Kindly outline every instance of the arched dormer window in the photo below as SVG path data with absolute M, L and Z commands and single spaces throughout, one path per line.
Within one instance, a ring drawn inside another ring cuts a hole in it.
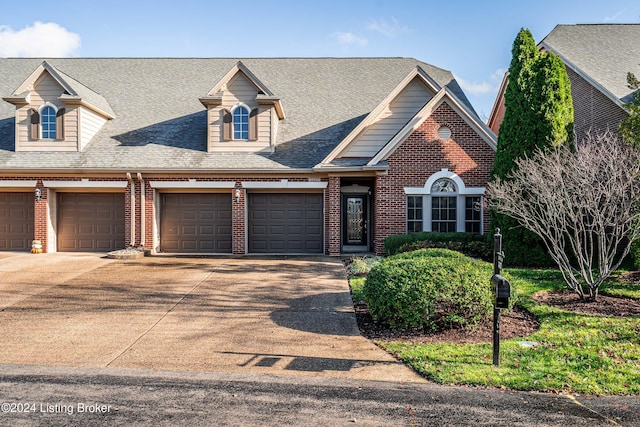
M 233 140 L 249 140 L 249 113 L 248 109 L 241 105 L 236 107 L 233 111 Z
M 227 141 L 232 140 L 240 140 L 255 141 L 259 138 L 257 130 L 258 126 L 258 108 L 250 109 L 247 105 L 239 103 L 230 110 L 226 109 L 222 109 L 223 136 L 223 140 Z
M 64 139 L 64 118 L 65 108 L 56 108 L 53 104 L 45 103 L 37 110 L 34 108 L 30 110 L 30 136 L 32 140 L 49 139 L 53 139 L 60 140 Z
M 49 105 L 45 105 L 41 110 L 40 114 L 41 120 L 41 139 L 56 139 L 56 115 L 57 111 L 53 106 Z

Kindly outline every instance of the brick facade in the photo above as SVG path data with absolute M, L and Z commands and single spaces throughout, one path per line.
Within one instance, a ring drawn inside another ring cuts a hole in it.
M 375 185 L 375 196 L 374 209 L 376 234 L 373 244 L 375 252 L 379 254 L 384 253 L 384 239 L 389 236 L 406 232 L 406 195 L 403 187 L 423 187 L 430 176 L 445 168 L 457 174 L 468 187 L 484 187 L 488 181 L 495 153 L 493 149 L 447 104 L 443 103 L 417 130 L 413 132 L 401 146 L 388 158 L 389 168 L 388 174 L 377 177 Z M 450 127 L 452 133 L 451 138 L 443 141 L 438 138 L 438 129 L 442 126 Z M 490 221 L 486 208 L 483 217 L 485 231 Z
M 574 131 L 577 141 L 583 140 L 589 131 L 604 131 L 608 129 L 617 132 L 620 122 L 624 120 L 627 116 L 627 112 L 620 107 L 571 69 L 566 67 L 567 72 L 570 79 L 574 110 Z

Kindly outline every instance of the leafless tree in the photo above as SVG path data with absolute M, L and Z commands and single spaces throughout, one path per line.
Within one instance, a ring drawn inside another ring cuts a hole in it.
M 488 195 L 491 207 L 514 218 L 522 225 L 542 238 L 551 256 L 558 266 L 567 285 L 583 299 L 596 300 L 600 286 L 620 265 L 624 257 L 629 253 L 632 243 L 640 238 L 640 154 L 624 143 L 612 132 L 604 132 L 587 138 L 573 148 L 564 146 L 534 153 L 531 157 L 518 160 L 516 170 L 503 181 L 497 180 L 488 185 Z

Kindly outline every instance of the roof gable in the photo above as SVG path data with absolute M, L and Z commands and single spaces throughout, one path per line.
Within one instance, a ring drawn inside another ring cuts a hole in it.
M 454 93 L 445 87 L 438 92 L 383 148 L 367 163 L 367 166 L 375 166 L 388 159 L 413 132 L 419 128 L 422 124 L 442 103 L 446 102 L 494 151 L 497 149 L 497 142 L 495 134 L 489 129 L 487 125 L 478 118 L 476 114 L 469 109 Z
M 62 89 L 65 92 L 58 98 L 63 102 L 71 104 L 75 103 L 84 105 L 109 119 L 114 118 L 115 114 L 106 99 L 88 87 L 57 69 L 46 61 L 43 61 L 18 87 L 11 96 L 3 97 L 4 100 L 11 103 L 22 100 L 44 73 L 48 73 Z
M 420 66 L 416 66 L 409 73 L 354 129 L 351 132 L 322 162 L 322 164 L 328 164 L 345 153 L 358 137 L 369 127 L 375 123 L 389 110 L 390 106 L 403 90 L 405 90 L 416 78 L 427 86 L 434 94 L 442 89 Z
M 222 100 L 222 92 L 229 89 L 231 85 L 238 77 L 242 76 L 257 89 L 256 101 L 261 104 L 270 104 L 274 106 L 278 115 L 281 120 L 285 118 L 280 99 L 270 90 L 239 60 L 214 86 L 205 96 L 199 99 L 205 105 L 219 104 Z

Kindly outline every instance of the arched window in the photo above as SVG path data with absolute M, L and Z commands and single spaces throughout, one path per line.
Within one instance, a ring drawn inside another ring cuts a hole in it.
M 239 106 L 233 110 L 233 139 L 240 140 L 249 140 L 249 113 L 247 109 L 243 106 Z
M 56 111 L 52 106 L 47 106 L 42 109 L 40 116 L 41 116 L 41 127 L 42 131 L 41 134 L 41 138 L 46 139 L 56 139 Z
M 454 232 L 483 233 L 483 224 L 482 197 L 485 191 L 485 187 L 467 187 L 462 179 L 456 174 L 447 169 L 443 169 L 427 179 L 424 187 L 405 187 L 404 191 L 407 196 L 407 232 L 414 232 L 424 231 L 433 232 Z

